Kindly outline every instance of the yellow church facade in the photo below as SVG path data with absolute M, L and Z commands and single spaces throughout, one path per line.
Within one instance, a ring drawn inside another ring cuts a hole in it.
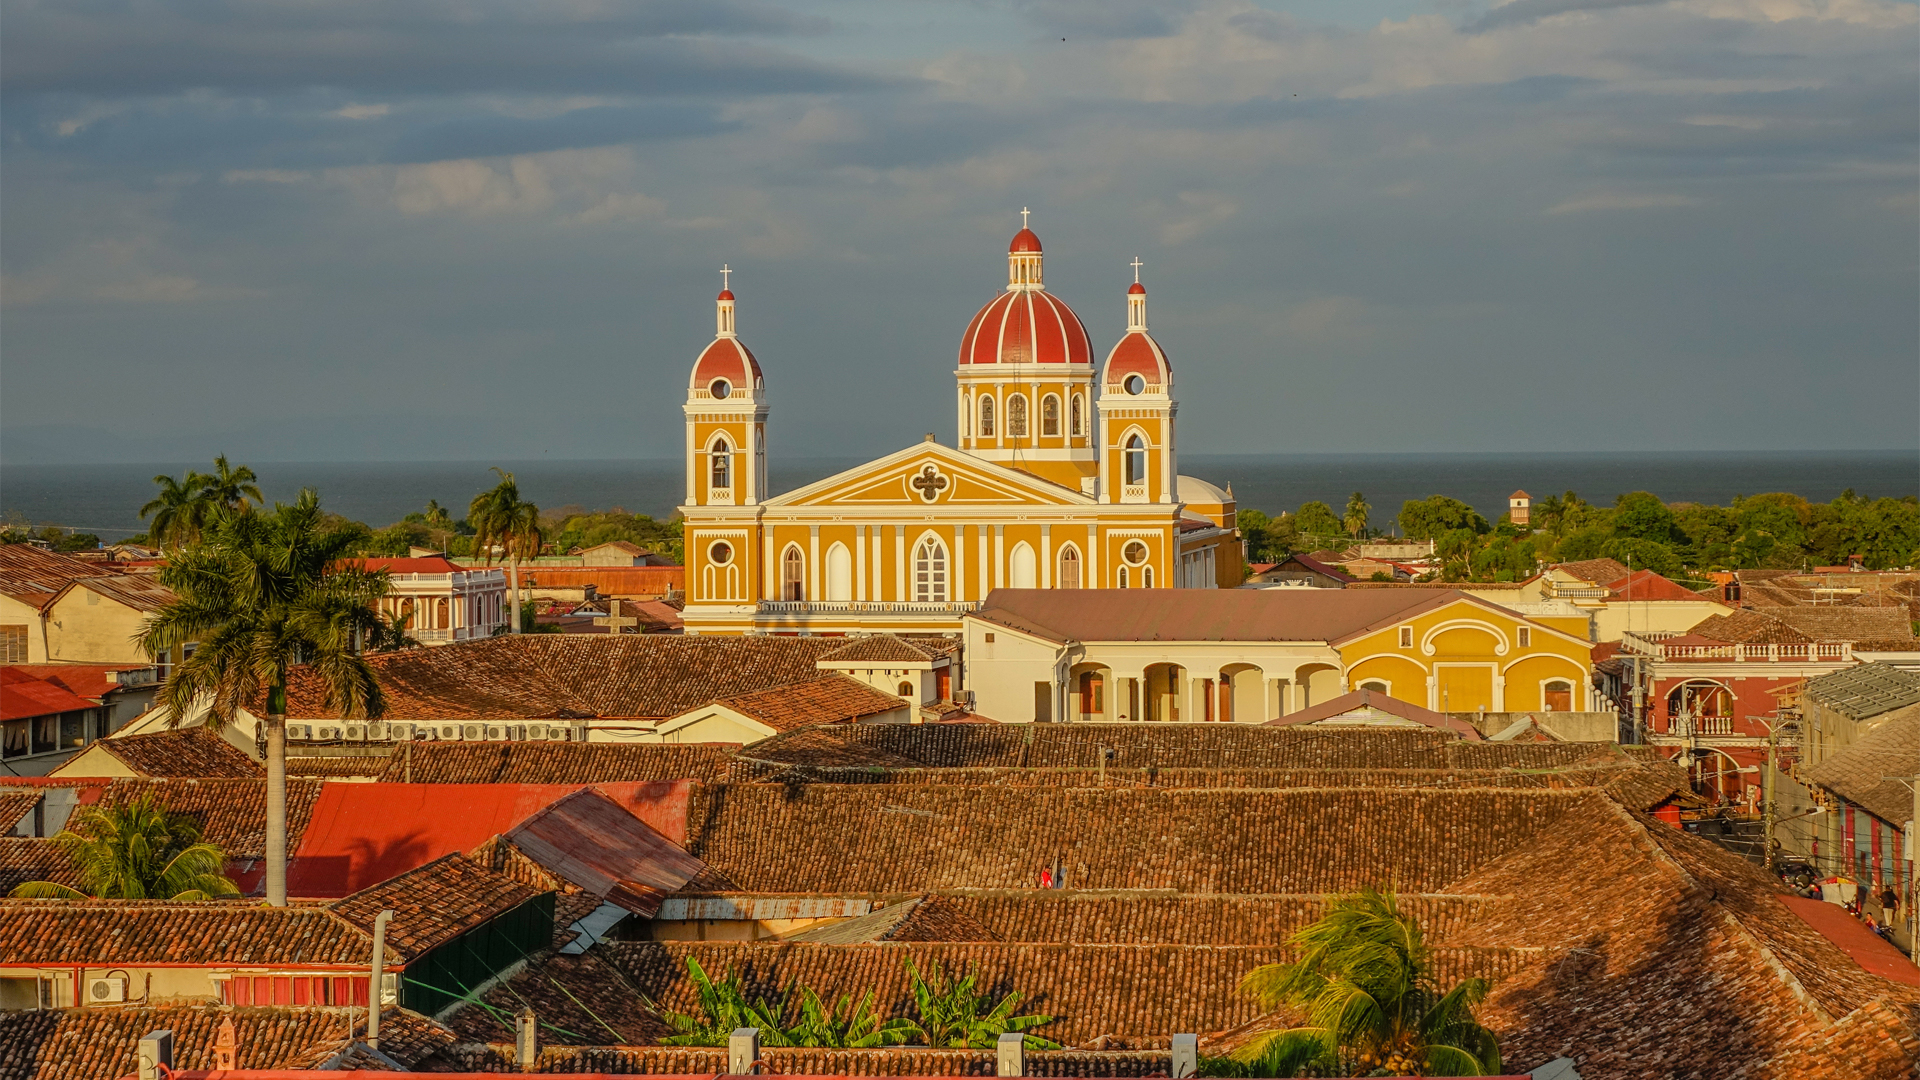
M 723 289 L 716 304 L 716 336 L 694 365 L 686 403 L 686 496 L 682 508 L 688 595 L 683 617 L 688 633 L 958 633 L 962 617 L 998 588 L 1081 589 L 1231 588 L 1244 580 L 1231 492 L 1178 473 L 1172 372 L 1163 350 L 1146 329 L 1146 290 L 1136 281 L 1127 294 L 1127 329 L 1103 363 L 1095 363 L 1086 327 L 1065 303 L 1046 291 L 1039 238 L 1024 227 L 1009 247 L 1007 288 L 975 315 L 963 337 L 956 374 L 956 437 L 951 447 L 933 438 L 785 494 L 769 492 L 765 443 L 769 406 L 761 365 L 735 332 L 733 292 Z

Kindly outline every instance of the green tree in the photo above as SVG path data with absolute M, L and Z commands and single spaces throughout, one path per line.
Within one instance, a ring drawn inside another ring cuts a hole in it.
M 1647 569 L 1666 577 L 1679 575 L 1683 567 L 1674 550 L 1665 545 L 1650 540 L 1622 537 L 1608 541 L 1603 550 L 1604 556 L 1615 560 L 1635 570 Z
M 1355 491 L 1349 496 L 1342 521 L 1347 532 L 1357 539 L 1364 538 L 1368 530 L 1368 517 L 1371 508 L 1361 492 Z
M 1404 503 L 1398 518 L 1401 529 L 1412 540 L 1436 539 L 1447 532 L 1464 529 L 1480 535 L 1491 531 L 1491 526 L 1485 518 L 1467 504 L 1447 496 L 1436 495 L 1423 500 L 1409 500 Z
M 77 821 L 52 839 L 69 858 L 81 883 L 80 889 L 49 881 L 27 882 L 15 887 L 9 895 L 20 898 L 82 898 L 195 900 L 240 895 L 233 882 L 223 875 L 227 856 L 218 846 L 203 841 L 200 825 L 190 816 L 167 811 L 150 792 L 126 803 L 82 810 Z
M 762 1046 L 862 1048 L 904 1044 L 916 1031 L 911 1021 L 901 1018 L 883 1020 L 873 1007 L 875 992 L 869 989 L 857 1003 L 848 993 L 829 1006 L 810 988 L 796 989 L 790 981 L 775 1000 L 749 997 L 740 976 L 731 969 L 715 983 L 693 957 L 687 957 L 688 974 L 695 987 L 698 1015 L 661 1010 L 661 1015 L 675 1033 L 660 1040 L 666 1045 L 726 1046 L 732 1031 L 745 1026 L 759 1029 Z
M 224 454 L 215 458 L 215 472 L 200 475 L 202 496 L 211 507 L 233 511 L 245 511 L 253 504 L 265 504 L 258 485 L 256 473 L 247 466 L 231 467 Z
M 1663 545 L 1669 545 L 1684 538 L 1677 528 L 1675 514 L 1656 496 L 1647 492 L 1632 492 L 1618 496 L 1610 523 L 1615 537 L 1649 541 Z
M 1027 1032 L 1053 1021 L 1053 1016 L 1037 1014 L 1014 1015 L 1022 994 L 1010 991 L 994 1003 L 991 993 L 978 989 L 978 972 L 971 966 L 966 976 L 950 980 L 936 960 L 928 976 L 924 976 L 910 958 L 907 967 L 916 1014 L 912 1029 L 924 1045 L 935 1048 L 993 1048 L 1001 1034 L 1022 1032 L 1027 1049 L 1060 1049 L 1059 1044 Z
M 520 498 L 514 475 L 493 467 L 500 480 L 495 487 L 479 494 L 471 501 L 467 518 L 475 530 L 475 549 L 489 560 L 496 549 L 508 561 L 511 593 L 516 602 L 520 595 L 518 569 L 520 558 L 539 554 L 542 540 L 538 507 Z M 512 605 L 514 617 L 509 633 L 524 632 L 518 602 Z
M 374 674 L 357 649 L 381 626 L 373 606 L 388 588 L 386 574 L 337 565 L 350 539 L 349 533 L 324 531 L 318 495 L 308 488 L 292 505 L 277 505 L 271 513 L 221 509 L 199 543 L 180 549 L 159 574 L 176 598 L 149 616 L 139 641 L 149 656 L 158 658 L 187 643 L 197 642 L 196 652 L 173 668 L 156 701 L 169 725 L 176 725 L 203 708 L 211 725 L 226 725 L 241 708 L 257 709 L 264 691 L 266 759 L 266 897 L 274 907 L 286 904 L 286 688 L 289 669 L 303 661 L 326 693 L 327 705 L 343 717 L 379 715 L 383 702 Z
M 1587 526 L 1570 531 L 1556 546 L 1555 557 L 1560 562 L 1574 562 L 1602 557 L 1611 538 L 1607 529 L 1600 526 Z
M 1800 510 L 1807 505 L 1795 496 L 1774 494 L 1735 500 L 1736 527 L 1731 552 L 1737 567 L 1797 569 L 1805 560 L 1805 534 Z
M 1295 528 L 1311 543 L 1342 537 L 1345 533 L 1345 526 L 1327 503 L 1315 500 L 1303 504 L 1294 516 Z
M 1487 995 L 1488 982 L 1470 977 L 1442 994 L 1437 986 L 1430 954 L 1416 921 L 1399 911 L 1394 894 L 1367 889 L 1334 899 L 1321 919 L 1297 931 L 1290 940 L 1299 953 L 1297 962 L 1260 966 L 1245 977 L 1240 988 L 1265 1010 L 1294 1010 L 1305 1022 L 1255 1039 L 1233 1055 L 1253 1076 L 1487 1076 L 1502 1072 L 1497 1037 L 1475 1019 L 1474 1009 Z
M 164 548 L 174 548 L 197 540 L 208 519 L 208 506 L 203 494 L 208 478 L 190 469 L 180 480 L 164 474 L 153 477 L 153 481 L 160 489 L 156 496 L 140 508 L 139 515 L 143 520 L 151 516 L 149 535 L 153 542 Z

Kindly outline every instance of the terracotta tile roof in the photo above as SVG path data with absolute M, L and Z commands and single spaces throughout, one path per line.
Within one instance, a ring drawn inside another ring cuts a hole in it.
M 942 654 L 917 642 L 891 634 L 874 634 L 853 639 L 851 643 L 823 654 L 818 660 L 822 662 L 847 662 L 854 661 L 880 663 L 889 662 L 921 663 L 935 659 Z
M 1804 696 L 1827 709 L 1860 721 L 1920 702 L 1920 674 L 1882 663 L 1866 663 L 1809 679 L 1804 688 Z
M 48 838 L 7 837 L 0 837 L 0 896 L 9 892 L 24 882 L 46 880 L 77 887 L 79 879 L 67 855 Z
M 73 580 L 101 575 L 101 565 L 65 554 L 49 551 L 27 544 L 0 544 L 0 593 L 36 608 L 43 607 Z
M 1817 764 L 1801 770 L 1800 777 L 1804 782 L 1824 788 L 1896 827 L 1914 816 L 1912 792 L 1900 778 L 1913 776 L 1920 768 L 1920 715 L 1910 715 L 1887 720 L 1852 745 Z
M 417 742 L 396 749 L 379 778 L 385 782 L 578 784 L 682 779 L 711 780 L 723 778 L 735 744 L 708 743 L 631 745 L 598 743 L 537 743 L 515 742 L 485 743 Z
M 388 720 L 629 717 L 654 718 L 673 716 L 714 699 L 815 679 L 817 658 L 845 643 L 831 638 L 549 634 L 510 635 L 434 648 L 408 650 L 370 657 L 387 697 Z M 332 719 L 323 688 L 309 670 L 301 666 L 290 673 L 289 715 L 299 718 Z
M 175 1066 L 185 1069 L 210 1069 L 214 1066 L 213 1049 L 222 1021 L 232 1019 L 239 1048 L 237 1065 L 249 1069 L 308 1067 L 346 1044 L 349 1020 L 345 1010 L 289 1008 L 230 1009 L 207 1007 L 154 1008 L 116 1007 L 0 1013 L 0 1075 L 12 1080 L 104 1080 L 135 1075 L 137 1041 L 150 1030 L 167 1029 L 174 1033 Z
M 534 890 L 458 854 L 449 854 L 394 878 L 331 903 L 327 909 L 346 922 L 370 934 L 376 917 L 382 909 L 393 909 L 397 915 L 388 925 L 386 941 L 399 955 L 410 960 L 483 923 L 541 895 Z
M 818 725 L 851 721 L 908 708 L 909 703 L 897 695 L 886 693 L 856 679 L 840 674 L 832 674 L 806 682 L 791 684 L 724 699 L 716 703 L 738 712 L 780 732 Z
M 1620 580 L 1627 577 L 1631 572 L 1626 565 L 1610 558 L 1594 559 L 1554 564 L 1549 568 L 1561 570 L 1575 578 L 1597 585 Z
M 1360 688 L 1327 701 L 1267 722 L 1265 726 L 1289 726 L 1315 723 L 1357 712 L 1375 710 L 1424 727 L 1453 732 L 1470 741 L 1479 741 L 1483 738 L 1478 731 L 1465 721 L 1394 698 L 1387 694 Z
M 172 778 L 168 779 L 114 779 L 101 789 L 100 802 L 109 805 L 121 805 L 149 792 L 171 811 L 192 815 L 201 824 L 204 839 L 221 847 L 232 860 L 265 858 L 265 780 Z M 288 851 L 296 851 L 324 782 L 289 778 L 287 782 Z
M 204 726 L 169 731 L 104 739 L 93 744 L 120 761 L 140 776 L 158 778 L 258 778 L 264 775 L 264 767 L 217 733 Z
M 479 997 L 492 1008 L 466 1007 L 451 1014 L 445 1022 L 466 1040 L 495 1042 L 512 1041 L 511 1016 L 523 1008 L 532 1007 L 543 1023 L 542 1043 L 579 1046 L 648 1045 L 671 1031 L 641 997 L 644 990 L 604 959 L 605 943 L 581 955 L 545 955 Z
M 1334 641 L 1381 621 L 1452 601 L 1465 595 L 1448 590 L 1272 589 L 1216 590 L 1150 589 L 1029 590 L 997 589 L 990 593 L 982 609 L 970 617 L 1025 632 L 1052 641 Z
M 322 779 L 362 779 L 379 780 L 388 768 L 388 759 L 385 755 L 359 757 L 315 757 L 309 756 L 289 757 L 287 767 L 289 776 Z
M 39 791 L 15 789 L 0 790 L 0 835 L 12 829 L 41 801 L 43 793 Z
M 174 902 L 107 900 L 0 900 L 0 964 L 118 966 L 140 964 L 235 965 L 327 965 L 356 967 L 367 962 L 370 944 L 367 934 L 318 906 L 274 908 L 247 901 Z
M 997 1061 L 992 1050 L 952 1050 L 899 1047 L 848 1050 L 813 1048 L 762 1047 L 761 1057 L 771 1074 L 792 1075 L 880 1077 L 993 1077 Z M 625 1047 L 553 1047 L 544 1047 L 535 1068 L 546 1073 L 600 1071 L 623 1074 L 724 1074 L 728 1066 L 725 1048 L 645 1046 Z M 1126 1078 L 1164 1077 L 1170 1074 L 1171 1058 L 1165 1050 L 1060 1051 L 1028 1051 L 1025 1056 L 1028 1075 L 1036 1077 L 1101 1077 Z M 510 1060 L 506 1047 L 489 1047 L 496 1055 L 487 1062 L 503 1070 Z
M 1173 888 L 1192 892 L 1255 893 L 1332 891 L 1390 878 L 1405 889 L 1431 891 L 1489 861 L 1553 821 L 1575 795 L 1546 791 L 1023 789 L 809 785 L 734 785 L 703 786 L 689 806 L 689 851 L 738 890 L 760 892 L 889 893 L 958 888 L 1021 888 L 1033 885 L 1042 867 L 1061 859 L 1068 887 L 1083 889 Z M 1357 839 L 1330 853 L 1329 830 Z
M 1721 642 L 1751 644 L 1794 644 L 1810 642 L 1881 641 L 1913 642 L 1912 626 L 1904 610 L 1893 608 L 1820 607 L 1785 607 L 1754 611 L 1738 611 L 1730 615 L 1710 617 L 1690 629 L 1689 633 Z

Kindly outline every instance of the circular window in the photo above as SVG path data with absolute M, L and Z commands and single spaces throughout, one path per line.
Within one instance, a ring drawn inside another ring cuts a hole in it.
M 710 385 L 710 393 L 713 398 L 723 400 L 730 397 L 732 387 L 726 379 L 717 379 Z
M 1130 395 L 1138 395 L 1143 393 L 1146 384 L 1142 376 L 1133 373 L 1125 379 L 1123 385 L 1126 393 Z
M 1137 565 L 1144 562 L 1148 556 L 1148 550 L 1145 544 L 1136 540 L 1128 543 L 1123 547 L 1122 556 L 1127 563 Z
M 733 555 L 730 545 L 724 542 L 719 542 L 712 545 L 709 550 L 709 560 L 716 565 L 725 565 L 731 562 Z

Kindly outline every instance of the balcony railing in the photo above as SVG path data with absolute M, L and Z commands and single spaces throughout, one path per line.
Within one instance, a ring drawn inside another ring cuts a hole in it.
M 1696 716 L 1694 717 L 1676 717 L 1669 722 L 1668 733 L 1682 737 L 1691 735 L 1712 736 L 1729 736 L 1734 734 L 1734 719 L 1730 716 Z
M 982 603 L 975 601 L 928 602 L 851 601 L 847 602 L 780 601 L 759 601 L 756 610 L 761 614 L 790 615 L 959 615 L 981 609 Z
M 1767 663 L 1780 662 L 1820 662 L 1851 663 L 1851 642 L 1831 642 L 1764 644 L 1675 644 L 1662 640 L 1651 640 L 1657 636 L 1630 634 L 1623 635 L 1623 645 L 1626 651 L 1662 660 L 1677 661 L 1707 661 Z
M 493 628 L 475 626 L 438 629 L 409 629 L 407 634 L 423 644 L 439 644 L 487 638 L 493 636 Z

